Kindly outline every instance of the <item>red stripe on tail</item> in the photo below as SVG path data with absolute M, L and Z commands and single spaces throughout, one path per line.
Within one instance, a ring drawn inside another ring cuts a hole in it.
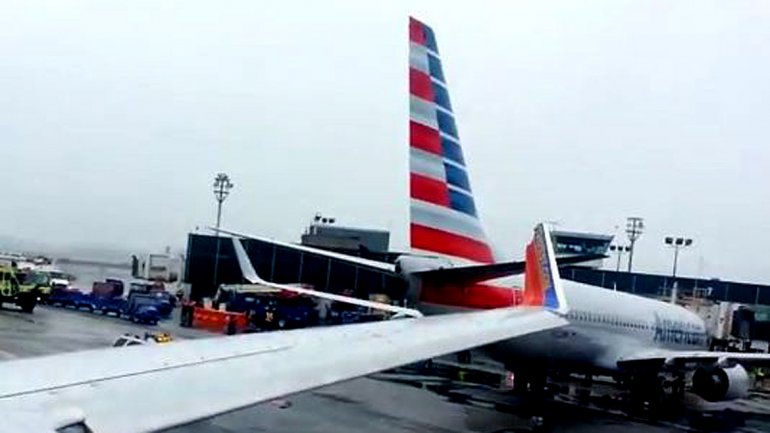
M 421 45 L 425 45 L 426 41 L 422 23 L 413 18 L 410 18 L 409 25 L 409 36 L 411 41 Z
M 448 232 L 416 224 L 410 224 L 411 244 L 412 248 L 444 254 L 469 260 L 481 263 L 493 263 L 493 256 L 490 247 L 485 243 L 466 237 Z
M 428 101 L 434 102 L 435 100 L 432 82 L 430 76 L 421 71 L 410 68 L 409 71 L 410 93 L 415 96 L 417 96 Z
M 411 172 L 410 177 L 410 184 L 411 198 L 420 200 L 446 207 L 450 206 L 449 190 L 445 182 L 417 174 Z
M 410 120 L 410 145 L 414 147 L 436 155 L 443 156 L 439 132 L 434 129 L 416 122 Z

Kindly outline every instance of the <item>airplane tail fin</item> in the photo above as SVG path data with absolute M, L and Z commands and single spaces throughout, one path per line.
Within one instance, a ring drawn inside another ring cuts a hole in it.
M 438 255 L 468 263 L 494 263 L 493 252 L 477 213 L 451 105 L 434 32 L 430 27 L 411 17 L 409 23 L 410 54 L 409 71 L 410 99 L 410 236 L 411 248 L 416 252 Z
M 539 306 L 564 314 L 568 309 L 555 255 L 550 231 L 546 225 L 542 223 L 535 227 L 533 239 L 526 247 L 525 281 L 524 290 L 524 305 Z

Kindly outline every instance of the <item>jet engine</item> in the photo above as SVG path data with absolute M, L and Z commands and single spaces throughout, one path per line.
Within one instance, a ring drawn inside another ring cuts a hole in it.
M 693 392 L 706 400 L 714 402 L 715 401 L 730 400 L 747 397 L 750 384 L 750 380 L 747 372 L 742 366 L 737 365 L 727 368 L 715 366 L 698 368 L 693 375 L 692 382 Z

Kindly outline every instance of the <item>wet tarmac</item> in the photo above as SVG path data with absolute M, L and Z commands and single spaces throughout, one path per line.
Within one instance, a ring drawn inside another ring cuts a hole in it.
M 286 399 L 259 405 L 167 431 L 175 433 L 318 432 L 381 432 L 385 433 L 410 432 L 497 432 L 532 431 L 529 415 L 520 416 L 491 404 L 451 402 L 446 396 L 415 386 L 381 379 L 364 378 L 291 396 Z M 112 317 L 40 306 L 32 315 L 10 310 L 0 310 L 0 359 L 19 358 L 109 346 L 123 333 L 143 334 L 146 330 L 170 332 L 176 339 L 217 337 L 206 332 L 178 327 L 174 321 L 162 322 L 158 327 L 139 325 Z M 561 406 L 548 408 L 548 431 L 577 433 L 592 432 L 656 433 L 682 431 L 676 426 L 633 421 L 620 416 Z M 733 431 L 751 432 L 764 431 L 762 427 L 751 426 Z

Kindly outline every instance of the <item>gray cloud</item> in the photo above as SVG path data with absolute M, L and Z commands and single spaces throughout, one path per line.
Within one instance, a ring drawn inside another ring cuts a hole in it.
M 671 233 L 694 236 L 697 244 L 680 259 L 682 272 L 765 282 L 770 276 L 763 251 L 770 238 L 767 186 L 770 180 L 767 120 L 770 110 L 769 12 L 765 2 L 700 2 L 693 4 L 661 2 L 495 2 L 453 7 L 442 2 L 391 3 L 371 7 L 354 2 L 163 2 L 23 2 L 6 4 L 0 20 L 0 142 L 4 155 L 0 183 L 5 186 L 0 235 L 47 241 L 59 245 L 89 243 L 153 249 L 184 243 L 186 231 L 213 221 L 215 209 L 210 184 L 216 171 L 227 171 L 237 185 L 225 206 L 226 226 L 292 240 L 316 210 L 328 211 L 347 224 L 391 228 L 396 248 L 407 242 L 407 148 L 406 17 L 413 12 L 436 30 L 474 188 L 484 222 L 502 249 L 517 257 L 537 220 L 557 220 L 565 228 L 610 232 L 629 215 L 644 215 L 649 226 L 637 250 L 638 269 L 667 272 L 671 260 L 661 238 Z

